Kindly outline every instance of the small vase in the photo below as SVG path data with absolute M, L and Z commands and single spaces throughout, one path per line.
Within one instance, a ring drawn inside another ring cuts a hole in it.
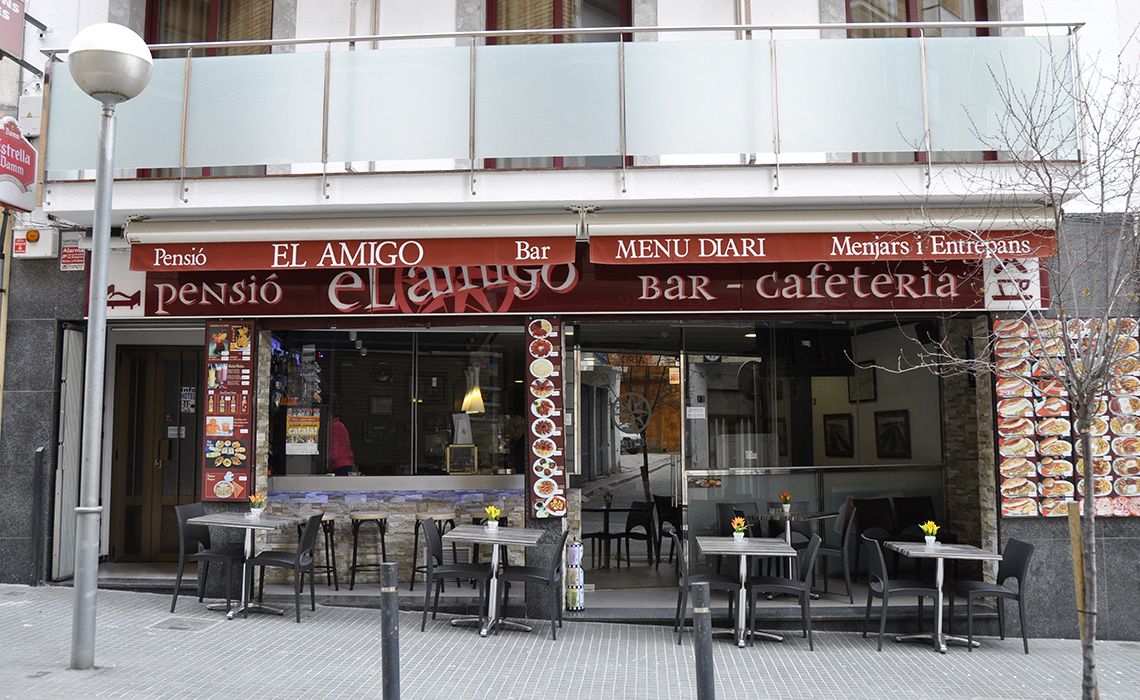
M 261 516 L 267 508 L 264 506 L 259 508 L 251 507 L 249 514 L 249 517 L 256 519 L 261 517 Z
M 783 513 L 790 513 L 790 509 L 791 505 L 790 503 L 782 503 L 781 506 Z
M 937 544 L 936 536 L 930 535 L 925 535 L 924 537 L 926 546 L 932 546 Z
M 740 532 L 734 531 L 733 533 L 733 537 L 736 542 L 742 542 L 744 539 L 744 532 Z
M 499 524 L 498 520 L 488 520 L 484 523 L 487 530 L 494 531 L 498 529 Z

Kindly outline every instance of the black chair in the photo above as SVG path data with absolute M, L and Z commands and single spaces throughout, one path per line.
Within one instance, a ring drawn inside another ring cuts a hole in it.
M 323 513 L 317 512 L 306 519 L 296 551 L 265 551 L 252 558 L 249 566 L 259 568 L 258 601 L 262 601 L 266 566 L 293 570 L 296 622 L 300 623 L 300 604 L 304 575 L 309 574 L 311 609 L 315 612 L 315 585 L 314 552 L 317 536 L 321 533 Z
M 1010 539 L 1007 544 L 997 571 L 996 583 L 972 580 L 958 581 L 951 586 L 949 597 L 949 613 L 951 634 L 952 630 L 955 595 L 964 596 L 967 601 L 967 629 L 968 649 L 972 651 L 973 604 L 976 598 L 996 597 L 1000 638 L 1005 640 L 1003 601 L 1009 599 L 1017 602 L 1020 623 L 1025 653 L 1029 654 L 1027 630 L 1024 613 L 1024 592 L 1026 587 L 1029 562 L 1034 550 L 1034 546 L 1016 539 Z M 1016 592 L 1003 585 L 1011 578 L 1016 580 L 1018 584 Z
M 231 571 L 234 564 L 240 566 L 243 556 L 240 545 L 212 548 L 208 526 L 188 524 L 187 520 L 207 514 L 203 502 L 175 506 L 176 517 L 179 536 L 179 558 L 173 596 L 170 611 L 174 614 L 186 562 L 199 562 L 197 575 L 198 583 L 199 603 L 203 599 L 210 561 L 222 563 L 225 582 L 227 608 L 231 602 Z M 197 551 L 191 552 L 193 545 L 198 545 Z
M 681 530 L 681 522 L 682 518 L 680 508 L 674 505 L 671 495 L 654 495 L 653 498 L 656 509 L 659 530 L 657 544 L 658 556 L 657 560 L 659 565 L 659 556 L 665 536 L 665 525 L 669 524 L 676 530 Z M 672 540 L 667 562 L 672 563 L 675 550 Z
M 689 593 L 693 584 L 704 583 L 709 585 L 710 593 L 717 591 L 729 592 L 729 613 L 731 618 L 740 588 L 740 582 L 738 578 L 726 575 L 709 573 L 705 574 L 689 574 L 687 563 L 684 553 L 683 545 L 676 531 L 671 525 L 665 528 L 672 543 L 672 547 L 676 547 L 679 570 L 678 594 L 674 628 L 677 644 L 681 644 L 681 636 L 687 611 Z
M 798 577 L 792 578 L 762 576 L 749 579 L 746 585 L 748 594 L 749 618 L 749 629 L 755 629 L 755 598 L 757 594 L 777 594 L 790 595 L 798 598 L 801 609 L 803 632 L 809 643 L 809 650 L 814 650 L 811 626 L 810 601 L 811 587 L 810 582 L 821 543 L 821 538 L 817 535 L 813 534 L 806 547 L 798 555 Z M 754 640 L 750 638 L 750 645 L 754 644 Z
M 622 542 L 625 542 L 627 567 L 631 566 L 630 559 L 632 540 L 646 541 L 648 563 L 653 566 L 655 559 L 655 544 L 657 540 L 653 514 L 653 504 L 643 501 L 632 501 L 631 509 L 627 516 L 624 532 L 617 535 L 618 545 L 618 559 L 620 563 Z M 641 528 L 640 533 L 636 528 Z
M 880 543 L 876 540 L 865 535 L 861 535 L 868 559 L 868 574 L 869 578 L 868 593 L 862 635 L 866 638 L 873 597 L 882 599 L 878 642 L 878 650 L 882 651 L 882 642 L 885 631 L 889 601 L 892 596 L 916 596 L 918 600 L 918 625 L 921 633 L 924 597 L 928 597 L 937 601 L 938 590 L 920 581 L 910 580 L 891 580 L 887 573 Z
M 436 619 L 440 592 L 445 577 L 454 577 L 458 579 L 472 579 L 478 583 L 480 601 L 480 624 L 482 621 L 488 580 L 490 574 L 488 566 L 471 563 L 458 563 L 444 564 L 442 536 L 434 518 L 419 520 L 419 528 L 423 531 L 426 563 L 424 567 L 425 577 L 425 595 L 421 631 L 425 631 L 429 605 L 432 613 L 432 620 Z M 435 590 L 434 602 L 432 602 L 433 586 Z
M 789 521 L 791 525 L 791 545 L 797 549 L 803 549 L 807 547 L 813 534 L 811 523 L 806 521 Z M 769 524 L 769 537 L 784 537 L 784 530 L 785 520 L 771 520 Z M 808 513 L 811 505 L 806 501 L 795 501 L 790 504 L 790 512 L 797 513 Z M 781 511 L 781 502 L 776 502 L 767 502 L 767 508 L 771 511 Z
M 550 597 L 551 640 L 556 640 L 556 622 L 558 627 L 562 627 L 561 575 L 562 557 L 569 530 L 562 533 L 558 547 L 554 552 L 551 563 L 547 567 L 531 566 L 509 566 L 505 565 L 500 579 L 503 583 L 503 596 L 501 612 L 505 615 L 509 601 L 511 582 L 540 584 L 546 586 Z
M 842 563 L 846 590 L 850 603 L 853 604 L 853 594 L 851 574 L 851 560 L 849 548 L 851 543 L 852 527 L 856 510 L 849 497 L 841 507 L 839 519 L 840 539 L 838 545 L 822 544 L 818 552 L 822 558 L 822 569 L 824 593 L 829 593 L 829 557 L 838 557 Z
M 892 507 L 889 498 L 873 498 L 871 499 L 853 499 L 852 504 L 856 511 L 855 527 L 857 537 L 861 538 L 865 535 L 879 543 L 892 539 L 897 531 Z M 859 569 L 861 552 L 865 547 L 857 547 L 855 554 L 855 569 L 857 574 Z M 896 571 L 898 558 L 896 554 L 894 561 Z

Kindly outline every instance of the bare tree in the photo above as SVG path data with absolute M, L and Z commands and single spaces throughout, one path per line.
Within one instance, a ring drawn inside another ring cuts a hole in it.
M 1140 83 L 1120 59 L 1112 72 L 1086 71 L 1078 82 L 1072 74 L 1073 57 L 1047 49 L 1035 82 L 1015 79 L 1004 64 L 989 66 L 999 105 L 997 119 L 970 118 L 975 135 L 1000 157 L 1001 163 L 953 165 L 938 176 L 960 178 L 965 185 L 961 207 L 952 213 L 925 205 L 915 215 L 930 232 L 951 230 L 998 255 L 986 226 L 977 226 L 978 211 L 1005 218 L 1027 201 L 1043 207 L 1057 236 L 1055 256 L 989 263 L 1003 280 L 1009 309 L 994 326 L 976 334 L 971 353 L 950 337 L 913 339 L 915 347 L 881 370 L 899 372 L 923 369 L 943 374 L 993 374 L 1000 420 L 1017 436 L 1017 419 L 1041 420 L 1043 406 L 1068 407 L 1055 412 L 1048 424 L 1062 442 L 1076 437 L 1076 493 L 1065 482 L 1064 461 L 1040 455 L 1044 444 L 1063 457 L 1064 443 L 1030 440 L 1045 422 L 1028 423 L 1025 442 L 999 442 L 999 451 L 1041 456 L 1061 478 L 1048 481 L 1050 509 L 1070 498 L 1083 498 L 1081 546 L 1083 559 L 1084 598 L 1078 609 L 1082 640 L 1084 698 L 1098 698 L 1095 647 L 1097 628 L 1096 516 L 1099 507 L 1111 506 L 1110 420 L 1114 433 L 1140 432 L 1140 359 L 1135 318 L 1140 287 L 1140 213 L 1135 210 L 1140 171 Z M 1038 263 L 1045 269 L 1048 289 L 1047 304 L 1030 280 Z M 1045 474 L 1037 464 L 1042 483 L 1034 487 L 1034 496 L 1044 496 Z M 1130 440 L 1128 449 L 1140 454 L 1140 439 Z M 971 224 L 955 227 L 956 215 Z

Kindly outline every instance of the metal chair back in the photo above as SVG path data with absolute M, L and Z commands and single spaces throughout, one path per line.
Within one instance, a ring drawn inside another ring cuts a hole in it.
M 175 509 L 180 545 L 180 556 L 190 552 L 192 544 L 196 543 L 203 549 L 208 549 L 212 546 L 208 526 L 188 524 L 188 519 L 201 516 L 206 514 L 205 504 L 198 502 L 189 504 L 176 505 Z

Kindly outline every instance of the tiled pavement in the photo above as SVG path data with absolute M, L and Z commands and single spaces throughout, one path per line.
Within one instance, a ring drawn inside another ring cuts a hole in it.
M 0 697 L 379 697 L 381 693 L 379 621 L 378 610 L 318 606 L 316 614 L 304 610 L 301 625 L 287 618 L 260 616 L 228 621 L 188 597 L 181 600 L 177 614 L 169 615 L 169 598 L 152 594 L 100 591 L 96 671 L 68 671 L 72 589 L 0 586 Z M 509 632 L 483 640 L 470 628 L 452 628 L 442 619 L 420 634 L 416 613 L 401 613 L 402 688 L 404 698 L 685 698 L 694 696 L 694 659 L 689 637 L 678 647 L 666 627 L 568 622 L 555 643 L 542 624 L 532 634 Z M 1080 650 L 1074 640 L 1031 640 L 1031 656 L 1022 654 L 1020 640 L 988 640 L 972 654 L 953 646 L 947 655 L 934 654 L 928 647 L 889 643 L 877 654 L 873 642 L 848 633 L 819 633 L 814 654 L 800 637 L 738 650 L 722 637 L 713 640 L 718 698 L 814 697 L 981 698 L 1076 697 L 1079 693 Z M 1098 645 L 1102 692 L 1105 698 L 1135 697 L 1140 684 L 1140 643 L 1105 642 Z

